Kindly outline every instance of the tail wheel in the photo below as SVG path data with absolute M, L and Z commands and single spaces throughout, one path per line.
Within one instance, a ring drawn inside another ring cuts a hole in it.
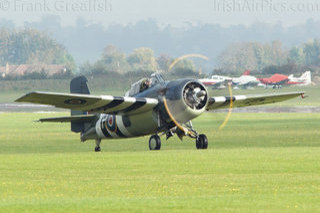
M 201 134 L 201 136 L 200 134 L 196 140 L 196 148 L 199 149 L 207 149 L 208 147 L 208 140 L 206 136 L 207 135 Z
M 158 135 L 154 135 L 150 137 L 149 142 L 149 149 L 152 150 L 160 150 L 161 148 L 161 140 L 159 136 Z

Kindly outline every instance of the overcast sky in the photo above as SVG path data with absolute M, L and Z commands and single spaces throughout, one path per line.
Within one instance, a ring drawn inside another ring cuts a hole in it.
M 101 23 L 107 26 L 113 23 L 127 24 L 150 18 L 157 20 L 159 24 L 164 25 L 182 26 L 189 23 L 195 24 L 200 23 L 213 23 L 220 24 L 224 26 L 239 24 L 249 25 L 256 22 L 281 23 L 285 26 L 289 26 L 304 23 L 307 19 L 312 18 L 316 20 L 320 20 L 320 1 L 316 0 L 0 0 L 0 17 L 12 20 L 18 25 L 22 25 L 26 21 L 35 21 L 40 19 L 43 15 L 52 14 L 59 15 L 63 25 L 72 25 L 79 16 L 91 23 Z

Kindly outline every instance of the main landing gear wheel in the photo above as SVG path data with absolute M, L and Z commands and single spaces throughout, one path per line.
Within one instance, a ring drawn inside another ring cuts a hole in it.
M 95 147 L 95 152 L 100 152 L 101 150 L 101 148 L 99 147 Z
M 154 135 L 150 137 L 149 142 L 149 149 L 152 150 L 160 150 L 161 148 L 161 140 L 159 136 L 158 135 Z
M 201 136 L 200 134 L 196 140 L 196 148 L 199 149 L 207 149 L 208 147 L 208 140 L 206 136 L 207 135 L 201 134 Z

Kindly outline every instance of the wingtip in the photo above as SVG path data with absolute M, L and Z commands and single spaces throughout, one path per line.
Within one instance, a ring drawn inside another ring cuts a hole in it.
M 23 99 L 28 95 L 24 95 L 20 97 L 13 102 L 23 102 Z
M 35 90 L 34 92 L 30 92 L 22 96 L 14 101 L 15 102 L 24 102 L 24 98 L 25 98 L 32 94 L 37 93 Z
M 297 96 L 297 97 L 300 96 L 303 98 L 308 97 L 306 96 L 305 95 L 305 91 L 301 91 L 297 92 L 291 92 L 286 94 L 291 94 Z

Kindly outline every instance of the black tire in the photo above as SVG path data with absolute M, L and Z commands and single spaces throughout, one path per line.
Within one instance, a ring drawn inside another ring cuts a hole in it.
M 202 140 L 200 140 L 200 137 L 196 139 L 196 148 L 198 149 L 202 149 L 203 144 L 202 146 Z
M 206 136 L 207 135 L 202 134 L 200 135 L 199 136 L 196 141 L 196 148 L 199 149 L 207 149 L 208 147 L 208 140 Z
M 100 152 L 101 150 L 101 148 L 99 147 L 95 147 L 95 152 Z
M 154 135 L 150 137 L 149 142 L 149 149 L 152 150 L 160 150 L 161 148 L 161 140 L 159 136 L 158 135 Z

